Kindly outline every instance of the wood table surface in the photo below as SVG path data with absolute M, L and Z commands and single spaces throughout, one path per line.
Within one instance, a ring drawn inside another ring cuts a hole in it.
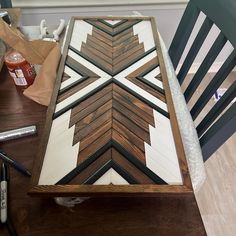
M 20 236 L 45 236 L 96 235 L 147 235 L 177 235 L 181 236 L 188 235 L 206 235 L 195 199 L 194 194 L 176 195 L 166 197 L 162 196 L 157 198 L 94 198 L 87 200 L 73 208 L 68 208 L 57 205 L 53 199 L 42 199 L 29 197 L 27 194 L 29 187 L 30 179 L 10 168 L 10 212 L 17 231 Z M 23 96 L 21 93 L 17 92 L 15 87 L 5 68 L 4 68 L 0 75 L 0 132 L 29 125 L 36 124 L 38 132 L 37 136 L 24 138 L 1 143 L 0 146 L 8 154 L 31 170 L 38 148 L 45 120 L 46 112 L 46 107 L 39 105 Z M 0 236 L 8 235 L 6 229 L 1 224 L 0 229 Z

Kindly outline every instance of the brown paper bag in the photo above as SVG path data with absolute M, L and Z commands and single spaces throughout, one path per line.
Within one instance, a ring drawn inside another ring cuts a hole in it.
M 0 37 L 3 41 L 16 50 L 21 53 L 28 62 L 32 64 L 38 64 L 42 66 L 32 85 L 24 91 L 24 95 L 40 104 L 48 106 L 49 104 L 53 89 L 56 76 L 57 69 L 61 54 L 60 51 L 60 46 L 58 43 L 45 41 L 41 40 L 36 40 L 30 41 L 24 38 L 24 37 L 17 29 L 13 28 L 7 24 L 0 18 Z

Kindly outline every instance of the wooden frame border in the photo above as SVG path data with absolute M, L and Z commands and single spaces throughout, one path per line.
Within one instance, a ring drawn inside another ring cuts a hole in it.
M 38 154 L 34 162 L 33 174 L 30 189 L 28 193 L 33 196 L 47 196 L 45 197 L 72 196 L 143 196 L 150 197 L 162 195 L 177 194 L 191 194 L 193 191 L 183 146 L 174 108 L 167 76 L 166 68 L 164 62 L 154 17 L 122 17 L 118 16 L 110 17 L 105 16 L 93 17 L 88 17 L 84 16 L 82 17 L 72 17 L 69 26 L 67 33 L 62 56 L 60 62 L 54 89 L 50 104 L 48 108 L 45 126 Z M 92 185 L 38 185 L 38 182 L 40 175 L 51 127 L 53 119 L 52 119 L 56 104 L 56 101 L 60 86 L 62 77 L 64 70 L 64 66 L 66 59 L 72 34 L 74 23 L 75 20 L 94 19 L 104 19 L 111 20 L 122 19 L 135 19 L 150 20 L 151 22 L 154 40 L 156 45 L 157 51 L 163 82 L 164 88 L 166 92 L 167 106 L 169 111 L 172 130 L 173 133 L 183 181 L 183 185 L 127 185 L 129 186 L 121 185 L 112 186 L 102 185 L 98 186 Z

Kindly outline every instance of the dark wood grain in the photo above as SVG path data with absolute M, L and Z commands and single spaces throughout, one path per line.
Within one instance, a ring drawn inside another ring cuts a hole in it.
M 84 235 L 89 236 L 98 235 L 126 235 L 133 236 L 140 235 L 149 236 L 164 235 L 199 236 L 206 235 L 195 199 L 193 194 L 189 189 L 185 189 L 188 194 L 178 194 L 179 187 L 173 186 L 168 195 L 159 195 L 159 197 L 141 198 L 143 197 L 129 198 L 92 198 L 79 205 L 72 209 L 59 206 L 51 199 L 32 198 L 27 195 L 30 185 L 30 179 L 22 175 L 11 168 L 10 199 L 10 212 L 19 236 L 63 236 Z M 0 75 L 0 132 L 33 124 L 37 125 L 38 134 L 34 136 L 6 142 L 0 144 L 0 145 L 6 152 L 31 170 L 36 156 L 42 133 L 46 115 L 46 108 L 31 101 L 16 91 L 15 87 L 9 76 L 4 69 Z M 3 225 L 0 225 L 0 235 L 5 236 L 9 235 Z M 59 185 L 58 192 L 63 190 Z

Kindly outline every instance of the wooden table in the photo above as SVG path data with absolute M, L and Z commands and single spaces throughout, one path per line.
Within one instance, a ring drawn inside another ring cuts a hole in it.
M 69 209 L 56 205 L 52 199 L 31 198 L 26 194 L 30 187 L 30 180 L 11 168 L 10 205 L 12 218 L 19 234 L 24 236 L 49 235 L 158 235 L 205 235 L 205 232 L 195 198 L 193 193 L 172 195 L 163 195 L 153 198 L 93 198 L 88 200 L 72 209 Z M 2 70 L 0 77 L 0 131 L 36 124 L 38 129 L 38 135 L 17 140 L 1 143 L 1 147 L 11 156 L 31 170 L 37 154 L 43 127 L 45 123 L 46 108 L 35 103 L 25 98 L 22 94 L 17 92 L 6 70 Z M 1 235 L 7 235 L 6 230 L 1 226 Z

